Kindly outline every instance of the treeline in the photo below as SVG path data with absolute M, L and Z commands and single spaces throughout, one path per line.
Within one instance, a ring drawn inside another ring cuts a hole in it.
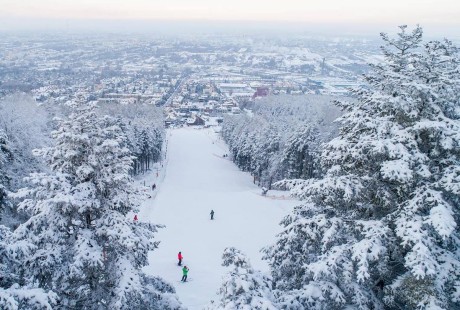
M 319 176 L 321 172 L 319 161 L 320 145 L 331 138 L 336 132 L 336 127 L 332 122 L 339 114 L 339 110 L 331 102 L 331 97 L 311 95 L 309 96 L 282 96 L 270 97 L 257 102 L 251 114 L 231 115 L 225 116 L 222 128 L 222 136 L 228 145 L 233 161 L 244 171 L 249 171 L 254 177 L 255 182 L 270 189 L 273 183 L 285 178 L 296 179 L 306 179 Z
M 38 105 L 33 98 L 25 94 L 16 94 L 5 97 L 0 100 L 0 166 L 2 170 L 0 186 L 6 191 L 14 192 L 25 185 L 24 178 L 33 172 L 40 172 L 47 169 L 41 160 L 33 155 L 33 150 L 47 146 L 51 143 L 50 132 L 56 128 L 56 120 L 68 117 L 72 111 L 72 103 L 60 105 L 44 103 Z M 144 105 L 124 105 L 108 104 L 99 107 L 96 111 L 100 116 L 109 115 L 114 118 L 127 137 L 127 146 L 133 157 L 132 168 L 129 173 L 134 176 L 149 170 L 153 164 L 161 160 L 163 144 L 165 139 L 164 118 L 161 108 Z M 5 212 L 9 212 L 8 208 Z
M 276 242 L 263 250 L 271 271 L 270 278 L 255 271 L 242 253 L 234 249 L 227 249 L 223 256 L 223 265 L 234 267 L 226 277 L 218 299 L 207 309 L 307 309 L 311 310 L 342 309 L 460 309 L 460 126 L 460 60 L 458 49 L 448 40 L 423 42 L 421 27 L 409 32 L 406 26 L 401 26 L 400 31 L 394 39 L 383 33 L 383 63 L 372 65 L 370 73 L 364 77 L 363 86 L 352 90 L 353 101 L 342 100 L 336 103 L 345 112 L 338 120 L 340 127 L 338 136 L 325 144 L 319 157 L 321 176 L 305 180 L 282 180 L 275 187 L 288 189 L 303 202 L 281 221 L 282 230 L 277 236 Z M 241 130 L 241 139 L 247 139 L 243 135 L 252 133 Z

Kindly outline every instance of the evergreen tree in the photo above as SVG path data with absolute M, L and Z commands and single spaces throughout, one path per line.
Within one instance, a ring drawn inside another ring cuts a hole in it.
M 265 276 L 260 272 L 254 270 L 251 266 L 246 256 L 241 252 L 234 248 L 225 248 L 222 258 L 223 260 L 222 266 L 232 267 L 232 269 L 223 279 L 222 285 L 218 293 L 220 297 L 218 302 L 212 302 L 207 308 L 208 310 L 219 309 L 226 309 L 230 310 L 237 309 L 245 309 L 250 310 L 254 309 L 263 310 L 273 310 L 277 309 L 273 303 L 273 297 L 270 288 L 270 279 Z
M 306 124 L 293 133 L 286 143 L 286 147 L 282 155 L 282 159 L 286 167 L 286 179 L 308 179 L 319 176 L 318 170 L 319 166 L 319 133 L 318 129 L 308 124 Z
M 429 42 L 421 50 L 422 30 L 419 26 L 410 33 L 404 25 L 395 40 L 382 33 L 385 63 L 373 66 L 373 72 L 364 78 L 369 85 L 352 91 L 357 100 L 353 102 L 337 102 L 347 113 L 339 119 L 342 125 L 339 136 L 327 144 L 322 154 L 322 165 L 327 172 L 324 178 L 307 181 L 287 181 L 280 185 L 286 186 L 306 202 L 283 220 L 284 231 L 280 233 L 276 244 L 266 250 L 266 256 L 272 267 L 274 281 L 277 289 L 286 293 L 281 301 L 284 307 L 296 309 L 333 309 L 351 306 L 361 309 L 452 309 L 460 307 L 460 238 L 458 230 L 459 214 L 459 198 L 460 102 L 458 60 L 457 51 L 450 42 Z
M 17 271 L 19 262 L 17 260 L 18 255 L 28 250 L 29 245 L 21 243 L 17 244 L 14 243 L 13 234 L 8 227 L 0 225 L 0 309 L 18 310 L 20 309 L 43 310 L 51 310 L 56 303 L 57 297 L 55 293 L 50 291 L 46 292 L 38 287 L 33 283 L 27 283 L 27 279 L 22 281 Z
M 14 232 L 17 242 L 27 242 L 31 244 L 30 251 L 21 257 L 23 278 L 32 278 L 43 289 L 51 289 L 59 295 L 59 309 L 179 309 L 180 305 L 174 294 L 174 289 L 160 279 L 147 276 L 140 269 L 147 264 L 147 253 L 157 247 L 158 242 L 153 241 L 156 225 L 133 222 L 130 214 L 139 204 L 139 195 L 133 187 L 129 174 L 133 158 L 126 146 L 126 137 L 114 119 L 107 117 L 99 118 L 95 112 L 95 105 L 75 104 L 73 112 L 67 120 L 60 120 L 58 129 L 52 133 L 55 146 L 36 151 L 36 155 L 44 158 L 52 170 L 51 174 L 39 173 L 33 174 L 27 179 L 33 186 L 22 190 L 15 196 L 24 198 L 19 207 L 32 216 Z
M 280 137 L 273 126 L 266 124 L 264 126 L 259 128 L 256 133 L 255 141 L 250 142 L 252 145 L 252 156 L 251 169 L 252 173 L 258 177 L 261 181 L 260 185 L 266 186 L 271 189 L 271 184 L 280 167 L 279 160 Z
M 33 283 L 27 283 L 27 279 L 22 281 L 17 273 L 18 265 L 17 256 L 21 253 L 28 250 L 29 245 L 21 243 L 16 244 L 13 239 L 13 234 L 9 228 L 0 224 L 0 309 L 9 309 L 13 310 L 20 309 L 52 309 L 57 297 L 53 292 L 46 293 L 41 289 L 34 287 Z M 7 194 L 6 187 L 8 180 L 5 173 L 2 171 L 3 165 L 7 163 L 10 156 L 6 137 L 0 130 L 0 223 L 4 218 L 5 205 L 10 205 L 7 200 Z
M 7 175 L 5 171 L 5 166 L 9 157 L 10 157 L 10 153 L 7 142 L 8 140 L 6 135 L 0 128 L 0 223 L 2 219 L 2 211 L 6 204 L 6 192 L 7 184 L 9 181 Z

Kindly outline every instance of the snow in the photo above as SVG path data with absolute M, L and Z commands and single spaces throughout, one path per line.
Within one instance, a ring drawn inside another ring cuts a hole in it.
M 156 180 L 156 171 L 145 177 L 148 186 L 157 182 L 157 189 L 152 198 L 145 201 L 139 212 L 139 221 L 150 221 L 156 224 L 163 224 L 167 227 L 160 230 L 156 239 L 161 241 L 158 249 L 150 253 L 149 260 L 150 265 L 144 268 L 148 274 L 158 275 L 175 286 L 180 299 L 188 309 L 201 309 L 215 297 L 227 269 L 221 265 L 223 252 L 226 247 L 235 247 L 246 253 L 250 258 L 254 268 L 268 272 L 268 264 L 261 257 L 260 249 L 273 243 L 276 235 L 281 229 L 279 222 L 299 202 L 284 198 L 285 193 L 270 190 L 268 198 L 261 195 L 261 189 L 252 183 L 252 176 L 241 171 L 227 158 L 221 156 L 229 151 L 213 129 L 201 129 L 183 128 L 170 131 L 165 169 Z M 190 267 L 189 278 L 193 281 L 186 283 L 179 282 L 182 275 L 181 269 L 177 265 L 177 254 L 180 250 L 184 256 L 183 265 Z M 214 221 L 209 220 L 211 210 L 215 211 Z

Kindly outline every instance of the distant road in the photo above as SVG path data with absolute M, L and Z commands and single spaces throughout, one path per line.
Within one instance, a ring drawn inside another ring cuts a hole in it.
M 188 73 L 187 75 L 181 76 L 179 85 L 176 87 L 174 91 L 169 97 L 166 101 L 164 105 L 165 106 L 170 106 L 174 98 L 178 93 L 179 91 L 182 87 L 185 82 L 186 81 L 187 81 L 190 76 Z

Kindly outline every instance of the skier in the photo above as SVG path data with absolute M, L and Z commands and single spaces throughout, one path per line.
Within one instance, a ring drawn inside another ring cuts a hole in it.
M 178 266 L 181 266 L 183 257 L 180 251 L 178 254 Z
M 187 278 L 187 276 L 189 269 L 187 266 L 184 266 L 182 269 L 183 275 L 181 281 L 186 282 Z
M 214 212 L 212 209 L 210 213 L 211 219 L 212 221 L 214 216 Z
M 265 196 L 267 194 L 268 190 L 267 188 L 263 187 L 262 188 L 262 195 Z
M 134 219 L 134 221 L 138 221 L 138 217 L 137 214 L 135 214 Z
M 152 186 L 152 190 L 155 190 L 156 188 L 156 184 L 153 184 Z

